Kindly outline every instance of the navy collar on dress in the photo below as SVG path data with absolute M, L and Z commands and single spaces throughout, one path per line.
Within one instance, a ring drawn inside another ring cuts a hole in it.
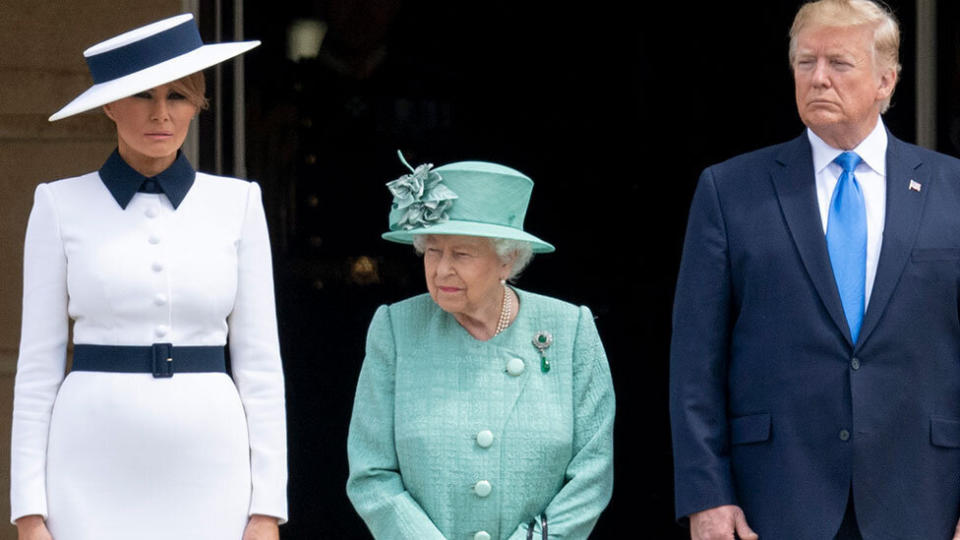
M 140 191 L 155 192 L 161 192 L 165 194 L 175 209 L 180 205 L 190 189 L 195 179 L 195 171 L 183 153 L 178 150 L 177 157 L 171 166 L 154 177 L 150 178 L 144 176 L 128 165 L 115 149 L 99 171 L 101 179 L 121 208 L 125 209 L 136 192 Z M 150 188 L 144 189 L 146 184 L 155 184 L 159 186 L 159 190 Z

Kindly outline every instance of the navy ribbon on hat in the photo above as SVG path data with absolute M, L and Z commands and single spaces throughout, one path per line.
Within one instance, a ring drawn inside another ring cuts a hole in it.
M 178 25 L 123 46 L 85 58 L 95 84 L 107 82 L 136 72 L 187 53 L 204 45 L 194 21 L 190 19 Z

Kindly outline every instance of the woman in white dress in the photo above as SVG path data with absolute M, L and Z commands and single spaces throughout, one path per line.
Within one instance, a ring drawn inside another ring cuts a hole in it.
M 118 147 L 99 171 L 38 186 L 26 233 L 22 332 L 14 401 L 11 476 L 12 517 L 22 539 L 87 540 L 271 540 L 279 538 L 278 525 L 286 520 L 286 447 L 284 389 L 277 334 L 269 242 L 258 184 L 195 172 L 180 150 L 192 118 L 205 106 L 202 70 L 251 49 L 260 42 L 203 44 L 191 15 L 179 15 L 117 36 L 84 51 L 95 85 L 50 118 L 54 120 L 100 107 L 117 126 Z M 69 318 L 73 320 L 74 357 L 71 372 L 64 377 Z M 225 350 L 228 338 L 232 380 L 225 372 Z

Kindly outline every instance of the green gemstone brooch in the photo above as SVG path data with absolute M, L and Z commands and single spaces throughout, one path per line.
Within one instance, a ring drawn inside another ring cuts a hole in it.
M 534 335 L 532 342 L 535 347 L 539 352 L 541 357 L 541 371 L 546 374 L 551 368 L 549 359 L 545 356 L 545 350 L 553 343 L 553 337 L 548 331 L 539 331 Z

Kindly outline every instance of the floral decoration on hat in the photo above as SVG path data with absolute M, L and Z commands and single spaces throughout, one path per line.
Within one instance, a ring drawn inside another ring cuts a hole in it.
M 447 213 L 453 202 L 459 196 L 444 184 L 442 176 L 432 169 L 433 164 L 427 163 L 414 168 L 409 165 L 399 150 L 398 153 L 400 159 L 412 172 L 386 184 L 393 196 L 393 207 L 404 211 L 397 222 L 391 225 L 391 229 L 410 230 L 448 221 Z

